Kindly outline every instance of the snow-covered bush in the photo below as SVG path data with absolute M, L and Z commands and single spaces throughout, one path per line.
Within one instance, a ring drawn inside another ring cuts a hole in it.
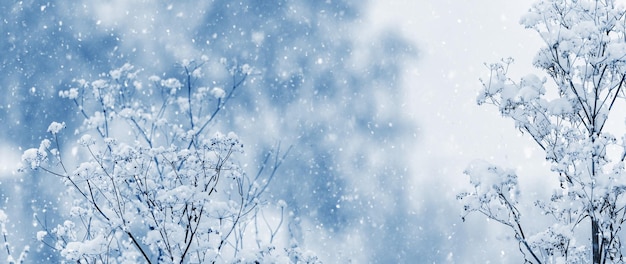
M 230 68 L 230 89 L 215 87 L 201 87 L 202 64 L 191 61 L 181 64 L 182 78 L 150 76 L 145 84 L 140 77 L 140 71 L 128 63 L 94 81 L 76 80 L 76 86 L 59 93 L 60 97 L 72 101 L 84 122 L 74 133 L 75 141 L 63 142 L 65 123 L 53 122 L 48 129 L 51 137 L 42 141 L 39 147 L 26 150 L 22 156 L 24 170 L 41 170 L 64 181 L 67 188 L 61 194 L 67 194 L 68 218 L 59 225 L 37 233 L 38 239 L 57 250 L 67 260 L 82 263 L 184 263 L 250 262 L 274 259 L 285 262 L 298 261 L 292 254 L 294 249 L 291 245 L 275 251 L 279 231 L 285 219 L 286 203 L 271 205 L 260 197 L 271 182 L 288 151 L 281 155 L 279 146 L 274 154 L 270 153 L 253 176 L 247 174 L 237 162 L 237 156 L 243 152 L 243 145 L 235 133 L 209 132 L 217 116 L 239 87 L 243 85 L 251 70 L 247 65 Z M 273 209 L 275 221 L 265 217 L 265 209 Z
M 491 77 L 483 83 L 483 89 L 478 98 L 478 103 L 496 105 L 502 115 L 515 121 L 516 127 L 531 137 L 545 152 L 546 158 L 560 182 L 554 189 L 554 195 L 548 199 L 535 202 L 545 215 L 552 216 L 554 223 L 544 231 L 530 236 L 523 227 L 515 193 L 519 191 L 515 173 L 483 162 L 471 165 L 467 172 L 475 189 L 459 196 L 465 203 L 466 213 L 479 212 L 511 228 L 514 232 L 526 261 L 542 263 L 594 263 L 623 262 L 620 231 L 626 218 L 626 172 L 624 168 L 626 153 L 626 132 L 621 125 L 608 125 L 613 119 L 622 119 L 612 124 L 624 124 L 626 69 L 626 11 L 612 0 L 543 0 L 537 2 L 520 21 L 525 27 L 536 31 L 546 43 L 534 57 L 534 65 L 545 72 L 550 80 L 531 74 L 516 82 L 510 79 L 507 74 L 511 59 L 490 65 Z

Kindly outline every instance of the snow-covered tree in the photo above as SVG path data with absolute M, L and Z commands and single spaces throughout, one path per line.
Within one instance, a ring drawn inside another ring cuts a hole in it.
M 544 79 L 531 73 L 517 82 L 506 76 L 512 59 L 489 65 L 490 79 L 483 81 L 483 88 L 478 97 L 478 104 L 491 104 L 497 107 L 502 115 L 515 121 L 515 126 L 535 141 L 544 152 L 557 180 L 552 197 L 534 203 L 546 215 L 551 216 L 554 222 L 543 231 L 532 234 L 522 218 L 518 196 L 519 190 L 516 172 L 484 161 L 473 162 L 465 172 L 470 178 L 474 190 L 458 195 L 464 202 L 465 216 L 472 212 L 478 212 L 510 228 L 520 245 L 525 261 L 541 263 L 608 263 L 623 262 L 621 229 L 626 218 L 626 171 L 624 165 L 626 154 L 626 135 L 623 127 L 624 117 L 626 69 L 626 11 L 612 0 L 543 0 L 537 2 L 520 21 L 524 26 L 537 32 L 545 43 L 534 59 L 534 65 L 548 75 Z
M 233 97 L 238 88 L 245 84 L 253 70 L 248 64 L 227 67 L 229 79 L 202 86 L 207 70 L 203 66 L 208 60 L 205 56 L 201 62 L 185 61 L 179 67 L 182 78 L 151 76 L 144 80 L 140 70 L 128 63 L 101 76 L 95 81 L 77 80 L 72 88 L 58 92 L 60 96 L 75 104 L 77 114 L 85 119 L 82 126 L 73 133 L 74 141 L 65 142 L 61 136 L 66 123 L 53 122 L 49 127 L 50 138 L 42 140 L 39 147 L 26 150 L 22 157 L 24 170 L 38 170 L 57 177 L 65 183 L 66 189 L 60 191 L 69 211 L 66 219 L 56 226 L 49 226 L 42 221 L 43 230 L 36 235 L 39 240 L 58 251 L 65 259 L 82 263 L 203 263 L 226 262 L 316 262 L 315 257 L 299 249 L 296 241 L 277 243 L 290 238 L 278 233 L 285 221 L 286 203 L 281 201 L 274 205 L 269 204 L 261 197 L 276 174 L 288 150 L 281 154 L 280 146 L 267 155 L 259 170 L 250 176 L 237 161 L 244 147 L 235 133 L 213 132 L 218 114 Z M 281 250 L 275 249 L 279 244 L 286 245 Z M 220 63 L 226 66 L 226 60 L 221 58 Z

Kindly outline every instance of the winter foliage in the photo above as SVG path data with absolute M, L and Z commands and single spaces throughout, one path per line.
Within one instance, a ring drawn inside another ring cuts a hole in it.
M 56 226 L 45 226 L 37 235 L 38 240 L 55 249 L 68 261 L 83 263 L 194 263 L 274 261 L 285 262 L 316 262 L 314 257 L 302 256 L 295 241 L 285 250 L 275 250 L 273 244 L 284 221 L 286 204 L 268 205 L 261 196 L 275 175 L 285 156 L 276 149 L 276 153 L 268 155 L 261 169 L 250 177 L 235 160 L 243 151 L 243 145 L 233 131 L 226 134 L 209 132 L 210 126 L 238 87 L 244 84 L 250 72 L 249 65 L 230 67 L 233 82 L 227 92 L 220 88 L 201 87 L 201 63 L 192 62 L 180 66 L 183 82 L 174 77 L 163 80 L 153 76 L 145 86 L 139 77 L 139 71 L 129 64 L 102 75 L 96 81 L 76 80 L 77 86 L 60 92 L 59 96 L 72 101 L 77 111 L 84 119 L 83 125 L 73 133 L 78 140 L 63 143 L 59 136 L 65 127 L 64 123 L 52 122 L 49 127 L 50 139 L 44 139 L 39 147 L 26 150 L 22 158 L 26 169 L 46 171 L 47 176 L 56 176 L 65 183 L 70 205 L 67 220 Z M 262 210 L 270 205 L 279 208 L 278 224 L 266 218 Z
M 474 190 L 458 196 L 464 201 L 465 214 L 477 212 L 510 228 L 518 242 L 525 261 L 536 263 L 620 263 L 624 261 L 621 229 L 626 218 L 626 173 L 624 166 L 626 139 L 623 126 L 614 124 L 624 122 L 623 107 L 626 103 L 624 89 L 626 78 L 626 10 L 612 1 L 580 0 L 548 0 L 537 2 L 521 20 L 522 25 L 537 32 L 546 45 L 535 55 L 534 65 L 546 74 L 547 78 L 530 74 L 516 82 L 507 76 L 512 59 L 489 65 L 490 78 L 483 81 L 483 89 L 477 98 L 478 104 L 488 104 L 496 106 L 502 115 L 514 121 L 516 128 L 532 138 L 543 151 L 558 182 L 551 197 L 537 201 L 536 205 L 544 215 L 550 216 L 553 223 L 540 232 L 531 233 L 521 213 L 517 197 L 520 192 L 516 172 L 482 161 L 472 163 L 465 172 L 470 178 Z

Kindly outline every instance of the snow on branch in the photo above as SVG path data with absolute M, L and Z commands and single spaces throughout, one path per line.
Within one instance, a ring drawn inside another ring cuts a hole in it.
M 520 131 L 528 135 L 544 150 L 546 158 L 560 183 L 554 189 L 554 195 L 549 199 L 537 201 L 535 205 L 545 214 L 553 217 L 554 223 L 543 231 L 529 237 L 523 233 L 516 197 L 517 176 L 508 171 L 486 163 L 473 163 L 466 171 L 475 190 L 461 195 L 466 213 L 477 212 L 512 228 L 518 240 L 523 244 L 525 259 L 535 262 L 587 262 L 596 263 L 619 262 L 623 259 L 620 233 L 626 214 L 624 153 L 626 131 L 620 128 L 606 126 L 609 120 L 625 118 L 615 107 L 626 105 L 624 89 L 626 82 L 626 10 L 614 1 L 576 0 L 544 0 L 536 2 L 519 23 L 538 34 L 545 44 L 535 55 L 533 64 L 545 73 L 546 78 L 530 74 L 516 81 L 508 76 L 513 60 L 509 58 L 486 66 L 490 73 L 489 79 L 481 80 L 483 87 L 477 98 L 477 103 L 494 105 L 503 116 L 513 120 Z M 580 226 L 589 224 L 588 243 L 575 239 Z
M 78 80 L 76 87 L 60 92 L 59 96 L 72 102 L 84 121 L 76 131 L 74 141 L 63 142 L 59 136 L 66 124 L 57 122 L 52 122 L 47 130 L 53 138 L 43 140 L 39 147 L 26 150 L 22 157 L 22 171 L 38 169 L 61 178 L 72 195 L 72 202 L 67 219 L 55 227 L 47 227 L 37 234 L 38 240 L 54 248 L 68 261 L 96 263 L 209 263 L 245 260 L 291 262 L 300 250 L 297 246 L 280 251 L 274 250 L 286 206 L 282 201 L 273 212 L 281 212 L 268 222 L 264 212 L 273 208 L 261 196 L 285 157 L 277 150 L 274 164 L 263 164 L 273 169 L 267 177 L 249 177 L 236 160 L 243 152 L 243 145 L 235 133 L 208 132 L 209 127 L 239 87 L 244 85 L 251 68 L 247 65 L 233 72 L 232 78 L 213 88 L 201 87 L 197 79 L 203 76 L 202 62 L 186 61 L 180 77 L 175 76 L 162 79 L 152 75 L 145 86 L 137 69 L 129 63 L 102 75 L 95 81 Z M 261 216 L 265 219 L 270 237 L 252 236 L 259 233 L 263 226 L 249 225 Z M 74 154 L 66 153 L 65 149 L 74 149 Z

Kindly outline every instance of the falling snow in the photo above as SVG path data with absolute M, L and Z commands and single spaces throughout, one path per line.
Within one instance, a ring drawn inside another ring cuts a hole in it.
M 464 171 L 473 175 L 472 183 L 506 186 L 515 180 L 521 190 L 532 189 L 528 199 L 549 193 L 542 187 L 549 169 L 538 149 L 531 148 L 532 140 L 519 134 L 512 124 L 475 106 L 477 92 L 491 70 L 483 64 L 513 55 L 516 69 L 545 61 L 534 53 L 543 40 L 528 37 L 524 28 L 541 23 L 542 16 L 524 15 L 533 2 L 528 0 L 512 3 L 441 1 L 216 1 L 159 3 L 155 1 L 35 1 L 5 1 L 0 8 L 3 39 L 0 115 L 4 128 L 0 131 L 1 153 L 6 163 L 0 173 L 0 218 L 8 249 L 0 252 L 0 259 L 26 259 L 25 263 L 56 263 L 98 254 L 117 244 L 116 261 L 142 259 L 125 231 L 140 230 L 141 241 L 155 263 L 164 242 L 161 231 L 172 232 L 171 239 L 186 240 L 178 222 L 149 223 L 146 217 L 150 204 L 140 199 L 114 206 L 90 207 L 89 199 L 150 196 L 153 202 L 176 205 L 191 201 L 207 205 L 202 224 L 206 259 L 242 261 L 257 259 L 280 263 L 296 259 L 317 259 L 325 263 L 486 263 L 517 262 L 517 243 L 498 228 L 469 216 L 464 223 L 455 195 L 469 184 L 460 180 Z M 516 77 L 518 86 L 499 79 L 490 93 L 501 93 L 513 102 L 533 101 L 546 93 L 544 75 L 534 74 Z M 246 201 L 257 206 L 242 217 L 241 234 L 249 240 L 229 239 L 224 251 L 217 246 L 229 231 L 223 224 L 247 204 L 238 201 L 255 190 L 264 194 Z M 574 111 L 567 100 L 551 97 L 544 104 L 547 113 L 564 116 Z M 72 187 L 99 180 L 101 196 L 72 191 Z M 626 44 L 612 44 L 606 47 L 607 59 L 621 60 Z M 191 184 L 220 178 L 213 192 Z M 580 23 L 567 34 L 584 34 L 596 26 Z M 99 211 L 90 234 L 81 220 Z M 501 169 L 493 163 L 520 164 L 516 169 Z M 146 189 L 123 188 L 118 186 L 141 186 Z M 185 179 L 186 174 L 206 177 Z

